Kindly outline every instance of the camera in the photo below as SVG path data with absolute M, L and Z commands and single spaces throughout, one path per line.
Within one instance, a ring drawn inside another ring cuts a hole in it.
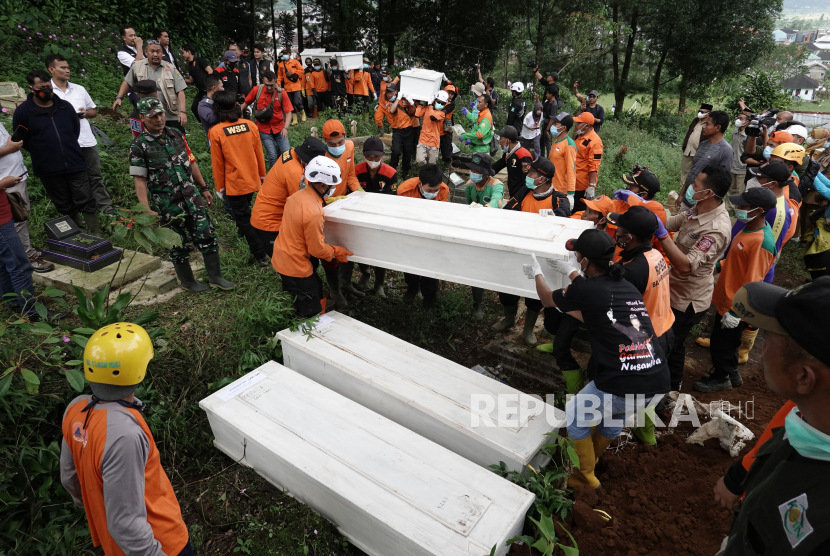
M 751 114 L 749 117 L 749 124 L 747 127 L 746 132 L 747 136 L 754 137 L 759 137 L 761 134 L 761 126 L 769 127 L 776 124 L 776 115 L 779 110 L 777 109 L 771 109 L 759 114 Z
M 236 101 L 237 104 L 241 104 L 240 105 L 245 103 L 245 96 L 241 94 L 237 94 Z
M 534 70 L 538 68 L 538 63 L 534 60 L 531 61 L 527 63 L 527 67 Z

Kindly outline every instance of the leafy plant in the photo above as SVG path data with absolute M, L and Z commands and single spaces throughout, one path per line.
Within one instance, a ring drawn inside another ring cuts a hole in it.
M 157 245 L 165 249 L 182 246 L 181 237 L 173 230 L 159 225 L 159 216 L 151 212 L 148 206 L 138 202 L 130 209 L 118 208 L 119 215 L 112 238 L 112 242 L 119 242 L 130 236 L 149 254 L 153 254 L 153 245 Z

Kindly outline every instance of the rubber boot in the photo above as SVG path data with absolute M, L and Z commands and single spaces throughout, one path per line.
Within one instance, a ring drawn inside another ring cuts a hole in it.
M 649 408 L 644 411 L 645 422 L 644 426 L 632 427 L 631 432 L 640 443 L 647 445 L 656 445 L 655 429 L 654 424 L 655 412 L 654 408 Z
M 583 385 L 582 369 L 575 369 L 577 370 L 561 371 L 566 383 L 566 387 L 569 394 L 575 394 L 580 391 Z
M 209 286 L 196 280 L 193 274 L 189 261 L 178 263 L 173 263 L 176 274 L 182 288 L 195 293 L 200 293 L 209 290 Z
M 372 294 L 385 299 L 386 297 L 384 288 L 386 269 L 375 267 L 374 271 L 375 275 L 375 280 L 373 289 Z
M 296 112 L 295 111 L 292 115 L 292 125 L 294 126 L 298 125 L 298 121 Z
M 745 328 L 742 333 L 741 344 L 738 350 L 738 364 L 746 364 L 749 358 L 749 354 L 754 345 L 754 343 L 758 333 L 758 329 L 754 329 Z
M 473 318 L 480 321 L 484 318 L 483 312 L 481 306 L 484 290 L 480 288 L 472 287 L 473 306 L 471 314 Z
M 307 120 L 306 112 L 304 110 L 300 112 L 301 116 L 301 121 L 304 122 Z
M 583 486 L 588 486 L 592 488 L 598 488 L 600 484 L 599 480 L 595 477 L 594 472 L 596 461 L 593 439 L 589 436 L 581 440 L 574 441 L 574 448 L 579 458 L 579 469 L 574 469 L 568 480 L 568 487 Z
M 316 106 L 312 111 L 312 117 L 313 119 L 317 119 L 318 117 L 318 109 Z
M 405 304 L 412 304 L 417 296 L 419 289 L 418 287 L 408 287 L 402 299 Z
M 98 212 L 91 212 L 89 213 L 83 213 L 84 221 L 85 219 L 87 233 L 97 237 L 101 237 L 101 231 L 99 221 Z
M 365 297 L 365 293 L 355 288 L 351 280 L 353 274 L 354 262 L 348 262 L 339 264 L 341 271 L 341 291 L 347 292 L 357 297 Z
M 504 317 L 498 322 L 492 326 L 492 329 L 497 332 L 502 332 L 512 327 L 515 323 L 516 316 L 518 309 L 518 305 L 507 306 L 503 306 L 504 312 Z
M 330 268 L 324 268 L 326 278 L 330 292 L 330 296 L 336 303 L 335 308 L 338 310 L 342 310 L 348 307 L 348 302 L 341 292 L 340 287 L 340 274 L 339 276 L 340 269 L 338 268 L 328 269 Z
M 608 447 L 612 443 L 613 439 L 608 439 L 604 437 L 600 434 L 595 427 L 592 432 L 591 438 L 594 450 L 595 458 L 595 462 L 599 461 L 600 456 Z
M 553 343 L 545 343 L 536 346 L 536 350 L 540 352 L 547 353 L 553 353 Z
M 218 251 L 213 253 L 203 254 L 204 261 L 209 280 L 210 287 L 215 287 L 224 290 L 232 290 L 235 286 L 235 284 L 226 280 L 223 276 L 221 271 L 219 254 Z
M 525 322 L 523 332 L 523 336 L 526 344 L 532 347 L 537 344 L 537 339 L 534 333 L 534 330 L 539 313 L 538 311 L 534 311 L 528 308 L 526 312 Z
M 363 264 L 358 264 L 361 275 L 358 282 L 355 287 L 360 291 L 365 292 L 368 288 L 368 284 L 371 278 L 371 266 Z
M 710 346 L 711 339 L 710 338 L 698 337 L 695 341 L 697 345 L 698 345 L 705 348 L 709 348 Z

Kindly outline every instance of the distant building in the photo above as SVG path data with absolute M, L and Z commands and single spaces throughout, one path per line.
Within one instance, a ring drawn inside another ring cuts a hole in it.
M 819 31 L 817 30 L 805 30 L 803 31 L 798 31 L 794 42 L 798 43 L 796 44 L 812 43 L 818 39 Z
M 813 42 L 814 46 L 821 50 L 830 50 L 830 34 L 825 34 Z
M 814 101 L 816 89 L 820 88 L 819 82 L 807 75 L 802 75 L 786 81 L 781 85 L 784 91 L 794 97 L 798 97 L 800 100 L 809 101 Z
M 829 66 L 830 68 L 830 62 L 823 62 L 820 60 L 808 60 L 806 64 L 808 72 L 807 76 L 815 80 L 819 83 L 824 82 Z
M 796 41 L 796 38 L 799 32 L 798 30 L 792 29 L 777 29 L 773 31 L 773 37 L 776 44 L 789 44 Z

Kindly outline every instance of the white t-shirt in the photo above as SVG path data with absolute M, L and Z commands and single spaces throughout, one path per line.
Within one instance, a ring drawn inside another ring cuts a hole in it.
M 120 50 L 116 53 L 118 59 L 120 63 L 128 68 L 132 66 L 135 61 L 135 58 L 138 52 L 132 47 L 125 45 L 128 49 L 132 50 L 133 54 L 130 54 L 124 51 Z
M 76 111 L 83 109 L 87 110 L 96 108 L 97 107 L 84 87 L 70 82 L 67 83 L 67 87 L 65 92 L 60 89 L 53 80 L 51 82 L 55 95 L 73 105 Z M 97 145 L 97 141 L 91 129 L 90 123 L 85 117 L 80 120 L 80 130 L 78 140 L 80 147 L 93 147 Z
M 0 179 L 10 176 L 23 176 L 26 170 L 22 153 L 19 149 L 17 152 L 10 153 L 4 156 L 0 157 Z M 1 123 L 0 125 L 0 148 L 4 148 L 10 139 L 10 134 Z
M 524 117 L 523 124 L 523 128 L 520 136 L 525 139 L 533 139 L 541 134 L 539 128 L 542 121 L 541 116 L 538 122 L 533 119 L 533 109 Z

